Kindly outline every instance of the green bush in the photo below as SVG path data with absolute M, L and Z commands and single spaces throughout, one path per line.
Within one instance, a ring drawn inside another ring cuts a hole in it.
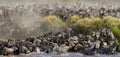
M 65 26 L 65 22 L 61 21 L 63 20 L 57 17 L 52 15 L 53 16 L 48 16 L 43 19 L 41 26 L 43 29 L 43 31 L 49 32 L 50 31 L 56 31 L 61 30 L 59 29 Z
M 71 18 L 66 21 L 66 22 L 69 27 L 73 27 L 75 24 L 80 18 L 78 15 L 73 15 L 75 16 L 71 16 Z
M 76 22 L 76 26 L 80 29 L 82 28 L 81 32 L 82 30 L 84 35 L 85 34 L 88 33 L 86 34 L 91 34 L 93 32 L 91 31 L 98 30 L 99 30 L 103 28 L 104 26 L 104 24 L 102 20 L 100 19 L 81 19 Z M 85 31 L 85 32 L 84 33 L 84 31 Z
M 104 18 L 106 19 L 104 21 L 107 27 L 109 28 L 116 27 L 117 25 L 117 28 L 120 24 L 120 21 L 116 18 L 108 16 Z
M 70 18 L 67 22 L 68 26 L 72 27 L 77 33 L 87 34 L 91 34 L 93 30 L 98 30 L 103 28 L 104 26 L 104 24 L 102 20 L 100 19 L 93 19 L 95 18 L 90 19 L 88 18 L 80 19 L 79 16 L 75 15 L 76 16 L 72 16 L 71 19 Z

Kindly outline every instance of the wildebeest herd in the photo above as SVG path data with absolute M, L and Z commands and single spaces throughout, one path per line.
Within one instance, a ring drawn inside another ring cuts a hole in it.
M 97 53 L 104 54 L 115 54 L 117 52 L 116 50 L 118 46 L 117 40 L 115 39 L 114 35 L 110 29 L 104 28 L 100 30 L 92 32 L 94 33 L 90 35 L 76 34 L 71 28 L 67 28 L 63 31 L 55 33 L 51 32 L 38 37 L 32 37 L 28 38 L 25 40 L 9 39 L 6 41 L 0 41 L 0 55 L 8 55 L 13 54 L 11 55 L 27 54 L 32 52 L 36 52 L 41 53 L 39 52 L 51 53 L 55 53 L 60 54 L 68 52 L 79 52 L 84 54 L 85 55 L 93 55 Z M 76 5 L 76 6 L 70 6 L 72 7 L 66 6 L 62 6 L 56 3 L 55 4 L 53 4 L 57 6 L 51 6 L 48 4 L 41 4 L 39 5 L 35 4 L 27 6 L 22 5 L 18 5 L 14 7 L 4 6 L 0 6 L 0 18 L 3 19 L 10 20 L 6 18 L 10 18 L 11 20 L 11 16 L 18 15 L 18 16 L 23 15 L 29 10 L 31 12 L 32 12 L 37 15 L 47 16 L 50 15 L 55 15 L 59 17 L 65 21 L 65 20 L 70 18 L 70 17 L 74 15 L 78 15 L 82 18 L 99 18 L 104 19 L 104 16 L 110 16 L 119 18 L 120 16 L 120 7 L 119 7 L 116 9 L 107 9 L 103 7 L 99 8 L 99 9 L 91 7 L 86 8 L 88 9 L 79 8 L 81 6 L 77 4 Z M 79 7 L 77 8 L 75 7 Z
M 78 15 L 82 18 L 99 18 L 103 19 L 104 16 L 110 16 L 120 18 L 120 10 L 119 3 L 116 7 L 116 3 L 113 7 L 113 5 L 108 5 L 110 6 L 98 4 L 96 6 L 96 3 L 90 6 L 88 5 L 87 7 L 86 5 L 79 2 L 78 3 L 74 3 L 66 4 L 59 3 L 55 2 L 57 3 L 46 4 L 42 3 L 44 4 L 33 3 L 29 4 L 25 4 L 9 5 L 1 5 L 0 8 L 0 14 L 1 18 L 13 18 L 13 16 L 23 16 L 27 14 L 25 13 L 31 12 L 31 13 L 39 16 L 43 16 L 54 15 L 58 17 L 59 17 L 64 20 L 68 19 L 72 16 L 74 15 Z
M 8 41 L 0 41 L 0 55 L 8 55 L 13 54 L 11 55 L 27 54 L 32 52 L 36 52 L 38 53 L 42 52 L 49 53 L 55 53 L 60 54 L 70 52 L 79 52 L 84 54 L 85 55 L 93 55 L 97 53 L 104 54 L 116 54 L 117 50 L 116 50 L 118 46 L 118 44 L 115 38 L 114 37 L 113 33 L 108 29 L 107 28 L 101 29 L 103 30 L 93 32 L 93 34 L 91 35 L 76 34 L 71 28 L 66 28 L 65 30 L 61 32 L 53 33 L 51 32 L 38 37 L 34 37 L 26 38 L 26 40 L 8 39 Z

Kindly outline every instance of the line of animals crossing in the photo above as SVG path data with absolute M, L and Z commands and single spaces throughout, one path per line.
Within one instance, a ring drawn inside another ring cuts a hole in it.
M 83 55 L 94 55 L 98 53 L 103 54 L 115 54 L 117 53 L 117 49 L 118 45 L 117 41 L 114 36 L 114 35 L 109 29 L 105 28 L 99 31 L 94 31 L 92 35 L 86 35 L 73 33 L 75 32 L 70 28 L 66 28 L 65 30 L 60 32 L 54 33 L 51 32 L 38 37 L 34 37 L 26 38 L 25 40 L 9 39 L 6 41 L 2 41 L 1 39 L 0 44 L 0 55 L 6 55 L 4 56 L 11 55 L 28 54 L 33 52 L 42 53 L 40 52 L 49 53 L 56 53 L 56 55 L 63 54 L 64 52 L 64 54 L 68 52 L 76 52 L 83 53 Z M 93 38 L 93 40 L 90 39 Z

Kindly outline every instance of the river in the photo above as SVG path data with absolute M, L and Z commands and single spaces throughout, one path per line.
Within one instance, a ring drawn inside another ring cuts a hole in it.
M 0 56 L 1 57 L 120 57 L 120 53 L 119 53 L 112 55 L 104 55 L 106 54 L 102 55 L 104 54 L 98 54 L 90 56 L 84 55 L 83 55 L 80 53 L 69 53 L 60 55 L 50 54 L 42 53 L 44 54 L 37 54 L 33 53 L 28 55 L 23 55 L 11 56 Z

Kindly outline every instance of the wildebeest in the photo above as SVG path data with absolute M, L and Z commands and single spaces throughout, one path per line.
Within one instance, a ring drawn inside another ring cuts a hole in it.
M 97 53 L 97 48 L 96 44 L 92 47 L 94 48 L 89 49 L 85 49 L 83 52 L 83 55 L 93 55 Z
M 66 44 L 61 44 L 63 45 L 59 46 L 56 44 L 55 43 L 54 52 L 57 52 L 57 54 L 63 54 L 67 53 L 70 47 L 65 45 Z
M 118 44 L 114 41 L 115 42 L 111 42 L 113 43 L 107 47 L 102 47 L 101 52 L 103 54 L 115 54 L 116 53 L 116 49 L 118 46 Z
M 13 48 L 9 48 L 5 47 L 3 50 L 3 55 L 14 55 L 14 53 L 15 49 Z

